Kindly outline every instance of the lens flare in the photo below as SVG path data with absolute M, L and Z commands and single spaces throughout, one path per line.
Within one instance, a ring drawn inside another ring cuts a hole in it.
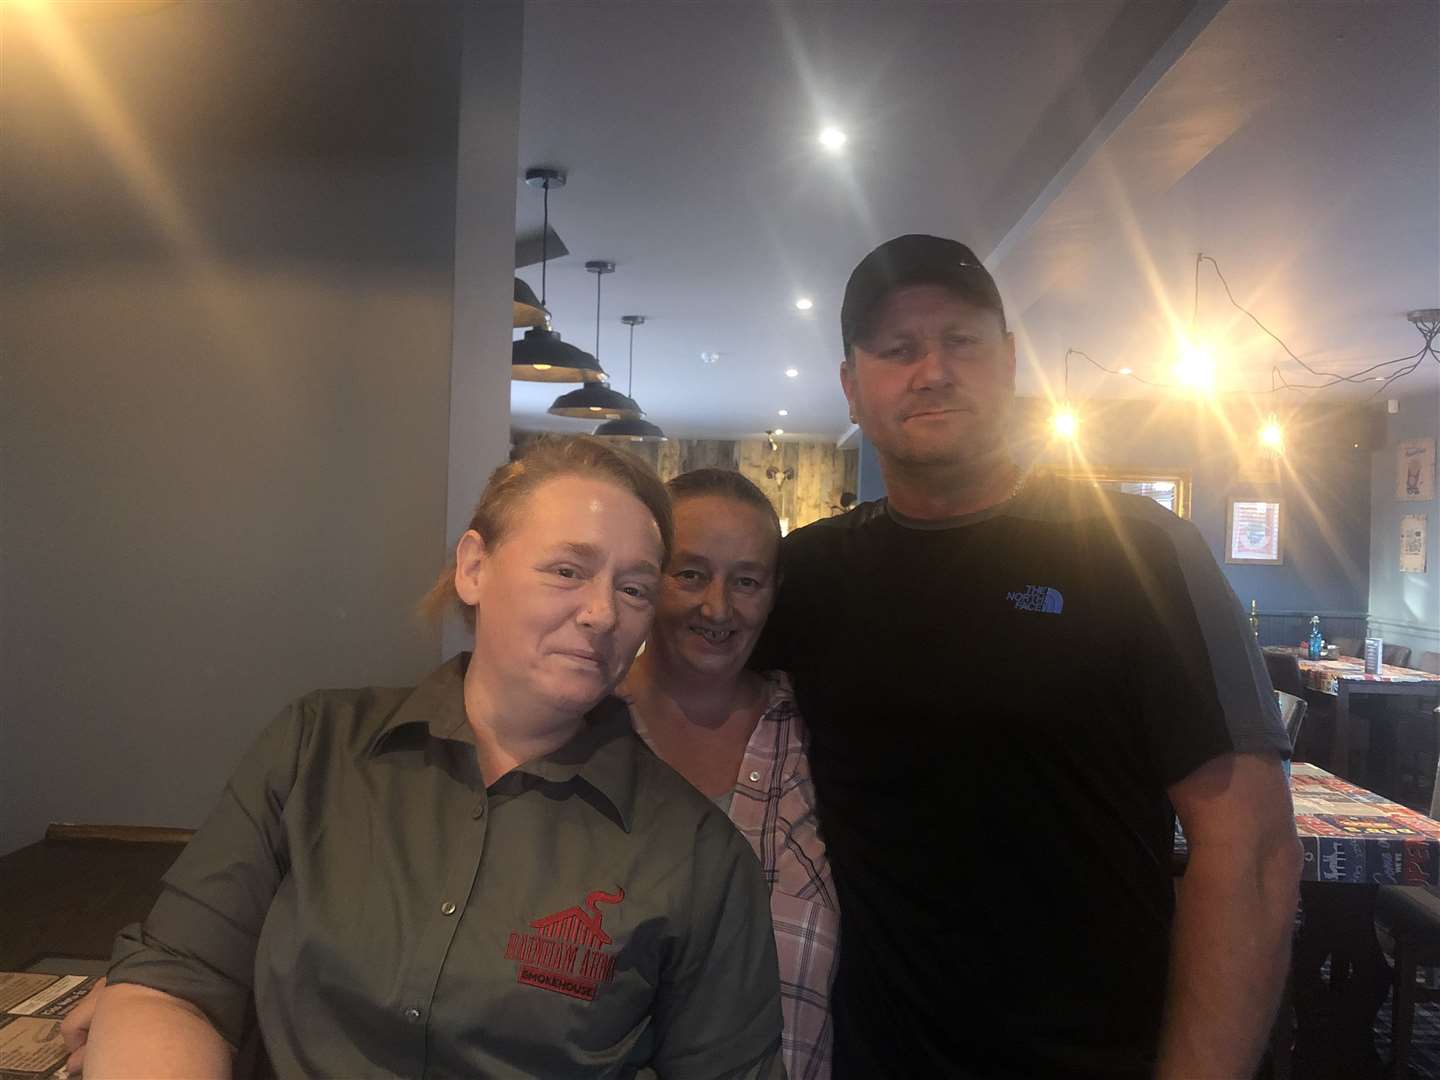
M 1274 453 L 1282 453 L 1284 449 L 1284 429 L 1274 414 L 1270 414 L 1259 433 L 1259 441 L 1262 447 Z
M 1076 411 L 1067 403 L 1058 405 L 1051 419 L 1051 427 L 1056 437 L 1068 441 L 1074 441 L 1078 434 L 1079 421 Z
M 1206 343 L 1181 339 L 1178 346 L 1179 357 L 1174 370 L 1175 379 L 1183 387 L 1201 393 L 1210 393 L 1215 389 L 1216 365 L 1213 347 Z

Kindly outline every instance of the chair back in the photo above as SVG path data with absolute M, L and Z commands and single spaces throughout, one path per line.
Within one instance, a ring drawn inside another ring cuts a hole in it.
M 1307 699 L 1276 689 L 1275 694 L 1280 707 L 1281 718 L 1293 749 L 1297 743 L 1302 724 L 1308 707 Z
M 1338 637 L 1329 642 L 1336 647 L 1338 653 L 1343 656 L 1358 657 L 1363 657 L 1363 640 L 1359 638 Z
M 1304 700 L 1304 686 L 1298 660 L 1293 654 L 1266 650 L 1263 655 L 1273 689 Z
M 1437 761 L 1436 783 L 1433 789 L 1429 815 L 1433 819 L 1440 820 L 1440 761 Z M 1437 729 L 1440 729 L 1440 705 L 1433 710 Z
M 1409 646 L 1396 644 L 1382 646 L 1382 661 L 1385 665 L 1401 667 L 1408 667 L 1412 651 Z
M 1417 665 L 1418 670 L 1424 671 L 1433 674 L 1440 675 L 1440 652 L 1432 651 L 1428 651 L 1423 653 Z

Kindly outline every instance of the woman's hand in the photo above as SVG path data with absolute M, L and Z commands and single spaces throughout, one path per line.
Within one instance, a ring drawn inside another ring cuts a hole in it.
M 66 1065 L 67 1072 L 72 1078 L 81 1075 L 90 1028 L 101 993 L 107 981 L 103 976 L 85 997 L 63 1018 L 60 1029 L 66 1047 L 70 1052 Z

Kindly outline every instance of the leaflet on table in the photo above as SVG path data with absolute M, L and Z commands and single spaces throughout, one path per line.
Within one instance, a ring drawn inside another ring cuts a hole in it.
M 23 972 L 0 972 L 0 1080 L 29 1080 L 65 1076 L 64 1064 L 67 1055 L 60 1032 L 60 1020 L 90 991 L 97 977 Z

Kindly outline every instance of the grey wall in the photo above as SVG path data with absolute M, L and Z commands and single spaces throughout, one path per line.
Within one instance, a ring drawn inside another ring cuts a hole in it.
M 1400 399 L 1397 414 L 1385 416 L 1384 444 L 1372 455 L 1372 522 L 1369 601 L 1370 632 L 1390 643 L 1409 645 L 1416 661 L 1424 651 L 1440 651 L 1440 519 L 1436 499 L 1420 502 L 1402 502 L 1397 499 L 1397 444 L 1404 439 L 1426 437 L 1440 441 L 1440 393 Z M 1410 514 L 1424 515 L 1427 523 L 1427 554 L 1425 574 L 1399 572 L 1399 534 L 1401 517 Z
M 409 683 L 437 662 L 438 635 L 412 613 L 446 553 L 457 194 L 463 13 L 454 5 L 352 4 L 179 4 L 148 15 L 39 27 L 39 18 L 4 6 L 0 140 L 0 376 L 0 852 L 31 841 L 53 820 L 197 825 L 244 747 L 287 700 L 316 686 Z M 507 277 L 512 238 L 518 17 L 472 48 L 493 49 L 494 109 L 512 113 L 503 185 L 492 168 L 461 196 L 472 208 L 493 197 L 498 210 L 470 234 Z M 508 400 L 470 396 L 460 433 L 486 428 L 508 431 Z M 508 323 L 492 325 L 498 304 L 468 322 L 476 346 L 508 340 Z M 56 64 L 66 51 L 84 66 Z

